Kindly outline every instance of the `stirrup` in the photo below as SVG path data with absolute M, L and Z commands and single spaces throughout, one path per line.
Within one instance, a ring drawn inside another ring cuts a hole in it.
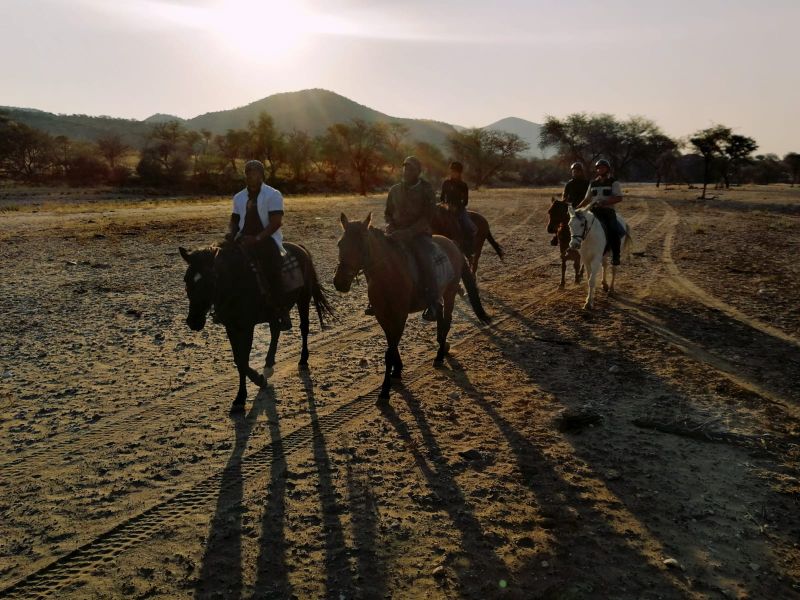
M 438 321 L 439 316 L 441 309 L 440 305 L 437 303 L 425 309 L 422 314 L 422 318 L 427 321 L 434 322 Z

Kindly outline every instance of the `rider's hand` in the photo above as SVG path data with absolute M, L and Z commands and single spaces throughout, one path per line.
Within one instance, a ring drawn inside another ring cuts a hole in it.
M 238 238 L 241 244 L 246 247 L 251 247 L 256 245 L 258 241 L 257 237 L 252 235 L 245 235 Z

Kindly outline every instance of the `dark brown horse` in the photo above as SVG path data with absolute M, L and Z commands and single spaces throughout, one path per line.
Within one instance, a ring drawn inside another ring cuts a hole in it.
M 381 399 L 388 399 L 392 378 L 400 378 L 403 366 L 398 347 L 409 314 L 423 310 L 426 306 L 414 280 L 410 267 L 408 254 L 397 241 L 390 238 L 380 230 L 370 227 L 371 213 L 362 221 L 350 222 L 343 212 L 339 218 L 344 232 L 339 242 L 339 260 L 334 277 L 334 285 L 339 292 L 348 292 L 357 273 L 363 270 L 368 283 L 368 296 L 376 317 L 386 336 L 388 347 L 385 353 L 385 375 L 380 394 Z M 451 240 L 437 235 L 432 240 L 444 251 L 452 268 L 452 275 L 449 280 L 443 283 L 439 292 L 445 303 L 437 322 L 437 340 L 439 345 L 434 364 L 440 365 L 450 349 L 446 339 L 450 329 L 455 297 L 460 281 L 464 283 L 472 309 L 480 320 L 486 324 L 491 320 L 483 309 L 476 283 L 465 257 Z
M 188 267 L 184 278 L 189 304 L 187 324 L 193 331 L 204 329 L 208 312 L 214 310 L 214 320 L 224 325 L 230 342 L 239 376 L 239 390 L 230 410 L 242 410 L 247 396 L 246 377 L 261 388 L 273 374 L 280 329 L 274 323 L 274 315 L 267 307 L 254 273 L 238 244 L 226 242 L 219 247 L 213 247 L 190 252 L 183 248 L 178 248 Z M 313 299 L 321 326 L 332 313 L 324 290 L 320 284 L 310 255 L 304 247 L 296 244 L 284 243 L 286 250 L 298 259 L 303 278 L 302 286 L 286 295 L 287 301 L 298 308 L 302 341 L 299 369 L 307 369 L 309 355 L 307 341 L 309 329 L 309 307 Z M 260 375 L 249 366 L 255 324 L 269 322 L 271 339 L 263 371 Z
M 551 205 L 548 211 L 548 216 L 547 233 L 556 234 L 562 262 L 561 267 L 561 277 L 560 288 L 565 287 L 565 274 L 568 260 L 572 260 L 575 274 L 574 282 L 577 284 L 581 281 L 584 270 L 580 260 L 580 255 L 577 251 L 571 250 L 569 246 L 571 237 L 569 226 L 568 202 L 557 200 L 551 197 Z
M 491 234 L 488 222 L 485 217 L 474 211 L 467 211 L 469 216 L 476 228 L 473 252 L 469 262 L 472 274 L 477 274 L 478 263 L 481 255 L 484 242 L 488 241 L 502 261 L 504 257 L 504 251 Z M 455 212 L 446 205 L 439 203 L 431 224 L 434 234 L 445 236 L 456 242 L 459 248 L 464 249 L 464 242 L 462 232 Z

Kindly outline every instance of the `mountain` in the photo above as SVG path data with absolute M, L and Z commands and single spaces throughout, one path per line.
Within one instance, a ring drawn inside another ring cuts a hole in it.
M 313 135 L 321 134 L 330 126 L 336 123 L 345 123 L 357 118 L 369 122 L 392 122 L 401 123 L 408 126 L 410 138 L 444 147 L 447 136 L 454 131 L 453 125 L 430 120 L 393 117 L 357 103 L 343 96 L 324 89 L 310 89 L 301 91 L 275 94 L 241 107 L 229 110 L 207 113 L 188 120 L 185 124 L 189 127 L 197 130 L 204 128 L 216 133 L 223 133 L 228 129 L 245 128 L 250 120 L 255 120 L 262 111 L 266 112 L 274 119 L 276 126 L 287 133 L 293 129 L 304 130 Z
M 203 114 L 190 119 L 182 119 L 173 115 L 157 113 L 142 121 L 101 116 L 95 117 L 84 115 L 59 115 L 34 109 L 7 107 L 0 107 L 0 111 L 11 119 L 45 131 L 55 136 L 64 135 L 72 139 L 93 141 L 106 134 L 120 134 L 126 143 L 134 147 L 141 147 L 154 124 L 175 120 L 192 130 L 207 129 L 216 134 L 223 134 L 229 129 L 243 129 L 263 111 L 271 115 L 280 131 L 289 132 L 294 129 L 307 131 L 312 135 L 322 134 L 330 125 L 360 119 L 369 122 L 400 123 L 408 127 L 410 138 L 438 146 L 447 152 L 446 143 L 448 135 L 463 128 L 439 121 L 396 117 L 385 114 L 330 91 L 322 89 L 309 89 L 300 91 L 274 94 L 241 107 Z M 488 128 L 516 133 L 531 145 L 528 156 L 543 156 L 538 146 L 539 124 L 510 116 L 488 126 Z M 545 152 L 548 157 L 553 152 Z
M 542 158 L 549 158 L 555 154 L 555 149 L 549 148 L 539 149 L 539 137 L 541 130 L 541 125 L 524 119 L 513 117 L 508 117 L 486 126 L 487 129 L 498 131 L 504 131 L 515 134 L 530 144 L 530 149 L 522 156 Z

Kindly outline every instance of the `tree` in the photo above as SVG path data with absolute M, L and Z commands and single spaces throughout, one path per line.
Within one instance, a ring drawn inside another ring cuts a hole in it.
M 689 140 L 703 160 L 703 188 L 701 199 L 705 199 L 707 186 L 712 164 L 715 158 L 719 157 L 723 154 L 725 145 L 729 142 L 732 132 L 730 128 L 720 125 L 719 125 L 696 132 Z
M 6 118 L 0 119 L 0 167 L 12 177 L 16 177 L 27 180 L 34 180 L 40 177 L 58 161 L 56 146 L 52 137 L 44 132 Z
M 314 141 L 308 133 L 304 131 L 293 130 L 286 138 L 286 161 L 292 174 L 292 179 L 296 182 L 306 182 L 308 179 L 308 173 L 311 167 L 314 150 Z
M 723 168 L 723 176 L 726 188 L 730 188 L 730 179 L 731 171 L 738 181 L 740 171 L 742 164 L 748 161 L 751 155 L 759 146 L 753 138 L 735 134 L 733 134 L 722 144 L 722 151 L 725 161 Z
M 335 152 L 346 158 L 348 165 L 358 182 L 358 192 L 365 196 L 377 178 L 377 174 L 385 164 L 385 151 L 387 136 L 387 129 L 384 123 L 369 123 L 360 119 L 355 119 L 349 124 L 335 124 L 329 128 L 329 132 L 332 136 L 331 140 L 336 146 Z
M 312 159 L 315 167 L 319 173 L 323 175 L 328 185 L 333 188 L 338 187 L 340 174 L 345 167 L 347 158 L 345 155 L 336 133 L 330 130 L 325 134 L 314 138 L 314 148 Z
M 800 178 L 800 153 L 791 152 L 784 155 L 783 161 L 791 177 L 791 185 L 793 188 Z
M 265 112 L 261 112 L 256 121 L 250 121 L 248 127 L 251 142 L 247 148 L 253 158 L 260 160 L 265 163 L 269 171 L 268 180 L 272 182 L 276 180 L 278 170 L 285 161 L 285 137 L 275 126 L 273 118 Z
M 476 189 L 489 182 L 491 178 L 498 174 L 508 167 L 520 153 L 528 149 L 530 145 L 514 133 L 490 130 L 483 128 L 472 128 L 451 134 L 448 138 L 448 144 L 452 152 L 459 160 L 465 164 L 467 177 L 473 182 Z
M 237 173 L 236 160 L 242 157 L 245 149 L 250 140 L 250 132 L 243 130 L 228 129 L 225 134 L 216 136 L 215 142 L 222 156 L 229 165 L 233 173 Z
M 390 122 L 386 127 L 385 159 L 389 167 L 390 177 L 394 179 L 397 171 L 402 163 L 403 159 L 412 153 L 411 147 L 407 141 L 409 129 L 406 125 L 396 122 Z
M 675 166 L 678 156 L 679 143 L 671 138 L 661 133 L 652 133 L 644 142 L 639 149 L 637 157 L 650 166 L 656 174 L 656 187 L 660 187 L 661 181 L 674 171 Z
M 100 155 L 107 161 L 108 165 L 111 170 L 115 170 L 117 160 L 126 154 L 131 148 L 123 142 L 120 134 L 107 134 L 97 139 L 96 144 Z

